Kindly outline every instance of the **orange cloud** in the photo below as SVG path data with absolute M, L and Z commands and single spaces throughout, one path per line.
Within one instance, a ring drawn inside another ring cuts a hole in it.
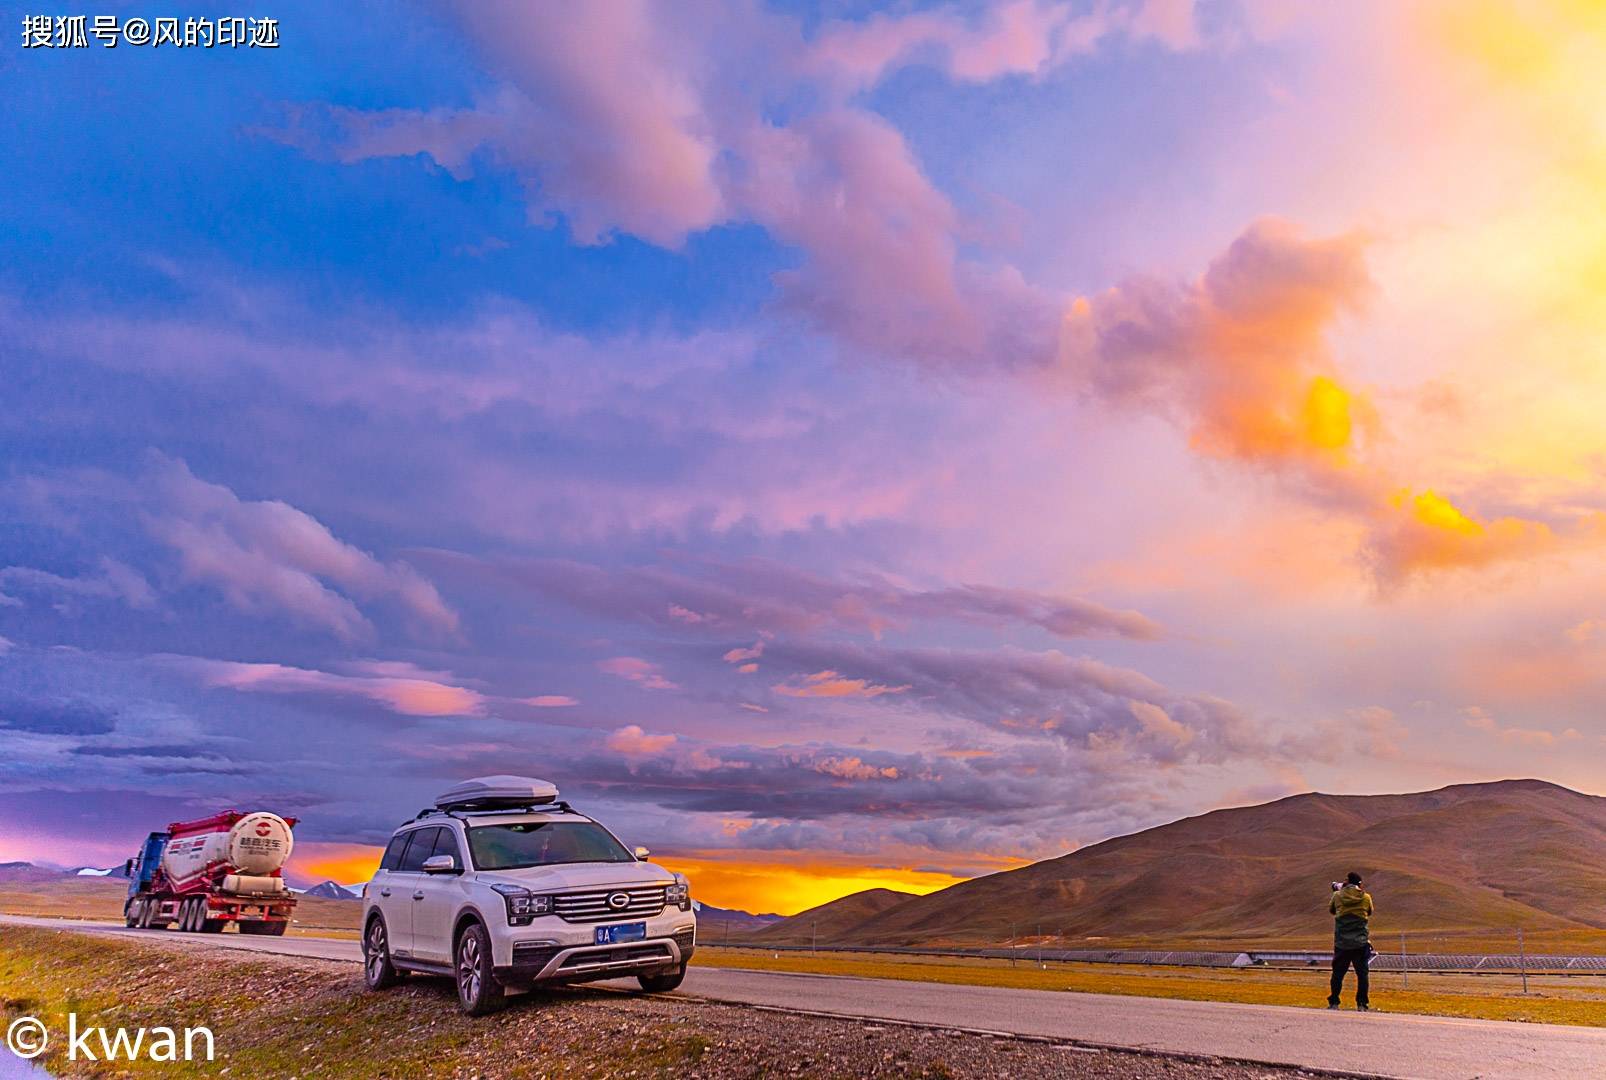
M 816 772 L 850 780 L 897 779 L 901 774 L 895 766 L 876 767 L 855 756 L 829 756 L 815 761 L 812 766 Z
M 1364 260 L 1366 237 L 1356 233 L 1310 240 L 1288 222 L 1267 218 L 1253 223 L 1197 280 L 1180 287 L 1147 279 L 1132 280 L 1093 298 L 1079 298 L 1071 304 L 1064 319 L 1062 365 L 1101 396 L 1124 404 L 1143 404 L 1171 414 L 1189 428 L 1190 445 L 1201 454 L 1281 467 L 1292 463 L 1328 469 L 1344 467 L 1360 422 L 1370 416 L 1369 405 L 1335 378 L 1324 335 L 1342 312 L 1357 310 L 1373 288 Z
M 1478 521 L 1448 499 L 1429 489 L 1420 493 L 1400 492 L 1376 511 L 1377 518 L 1368 550 L 1380 580 L 1387 585 L 1419 571 L 1483 567 L 1499 561 L 1545 554 L 1558 548 L 1558 535 L 1545 523 L 1511 517 L 1501 518 L 1487 523 Z
M 890 686 L 871 683 L 867 680 L 846 678 L 831 670 L 826 670 L 807 675 L 801 680 L 778 684 L 772 688 L 785 696 L 834 698 L 845 697 L 873 698 L 886 694 L 902 693 L 910 689 L 910 685 Z

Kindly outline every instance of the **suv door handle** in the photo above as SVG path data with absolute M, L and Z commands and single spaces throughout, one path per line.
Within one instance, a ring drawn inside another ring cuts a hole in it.
M 388 887 L 384 887 L 379 890 L 380 895 L 383 897 L 387 897 L 391 895 L 391 891 Z
M 423 891 L 419 890 L 420 891 L 415 891 L 412 895 L 412 900 L 422 900 L 425 895 Z

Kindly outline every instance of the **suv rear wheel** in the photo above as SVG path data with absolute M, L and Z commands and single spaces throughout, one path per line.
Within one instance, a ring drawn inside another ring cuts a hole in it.
M 666 973 L 638 976 L 638 981 L 645 992 L 652 993 L 662 993 L 672 991 L 680 986 L 686 974 L 686 964 L 682 965 Z
M 363 939 L 363 950 L 365 985 L 371 990 L 381 990 L 389 987 L 400 981 L 402 973 L 392 964 L 388 946 L 388 935 L 383 919 L 376 917 L 370 922 Z
M 456 947 L 455 972 L 460 1006 L 468 1015 L 481 1016 L 496 1011 L 504 1004 L 503 987 L 494 979 L 492 951 L 489 936 L 484 927 L 477 923 L 470 923 L 461 933 Z

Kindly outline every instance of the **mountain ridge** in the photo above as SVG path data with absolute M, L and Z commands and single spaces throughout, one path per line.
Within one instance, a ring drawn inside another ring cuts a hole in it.
M 1308 792 L 1260 804 L 1222 808 L 1093 844 L 1067 854 L 891 904 L 832 935 L 831 941 L 850 944 L 994 943 L 1037 932 L 1066 941 L 1129 939 L 1279 940 L 1325 933 L 1327 883 L 1352 869 L 1362 872 L 1379 905 L 1375 925 L 1404 930 L 1444 932 L 1523 926 L 1546 931 L 1606 932 L 1606 800 L 1536 778 L 1520 778 L 1398 794 L 1348 795 Z M 783 922 L 764 932 L 776 941 L 804 932 Z

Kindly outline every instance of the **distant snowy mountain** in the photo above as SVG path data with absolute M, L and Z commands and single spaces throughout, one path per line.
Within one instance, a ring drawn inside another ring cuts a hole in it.
M 319 884 L 302 891 L 302 895 L 321 898 L 339 900 L 359 900 L 361 886 L 356 886 L 355 890 L 338 884 L 331 880 L 327 880 Z
M 70 871 L 73 875 L 85 877 L 106 877 L 120 874 L 122 870 L 121 866 L 103 869 L 86 866 Z

